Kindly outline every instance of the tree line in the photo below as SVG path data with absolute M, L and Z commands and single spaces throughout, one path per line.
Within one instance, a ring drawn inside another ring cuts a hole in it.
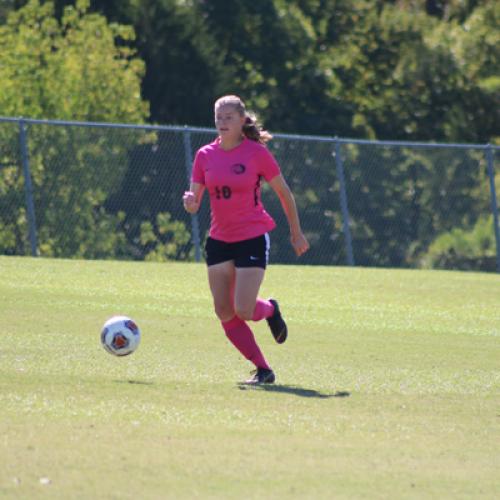
M 10 14 L 28 6 L 34 11 L 40 3 L 53 6 L 54 22 L 62 22 L 68 6 L 78 9 L 82 16 L 100 15 L 103 24 L 122 31 L 113 33 L 116 47 L 129 49 L 144 66 L 139 74 L 142 99 L 150 105 L 148 111 L 141 110 L 142 119 L 155 123 L 207 126 L 213 124 L 212 103 L 218 95 L 238 92 L 261 117 L 268 129 L 280 132 L 380 139 L 487 143 L 498 141 L 500 92 L 499 35 L 500 5 L 489 0 L 261 0 L 228 2 L 224 0 L 56 0 L 52 2 L 33 0 L 5 0 L 0 11 L 0 21 L 5 22 Z M 43 101 L 42 94 L 37 116 L 62 119 L 65 111 Z M 117 78 L 105 63 L 97 83 L 109 88 Z M 116 110 L 116 120 L 137 121 L 135 108 L 144 105 L 128 102 L 130 117 Z M 116 49 L 108 47 L 102 57 L 114 58 Z M 99 113 L 85 108 L 88 119 L 100 118 Z
M 499 2 L 471 1 L 260 0 L 227 2 L 220 0 L 82 0 L 72 1 L 5 0 L 0 7 L 0 115 L 72 120 L 212 126 L 212 101 L 224 93 L 239 93 L 270 131 L 379 139 L 487 143 L 499 143 L 498 117 L 500 86 L 498 55 L 500 10 Z M 177 193 L 168 192 L 168 182 L 154 184 L 162 169 L 176 161 L 160 134 L 146 134 L 128 144 L 108 133 L 32 127 L 30 153 L 40 225 L 41 249 L 45 255 L 114 258 L 190 259 L 194 256 L 187 229 L 189 218 L 176 214 Z M 356 262 L 367 265 L 419 265 L 425 256 L 445 267 L 449 261 L 457 267 L 457 238 L 462 242 L 477 232 L 484 242 L 484 208 L 488 206 L 488 193 L 483 191 L 485 164 L 474 152 L 462 157 L 444 154 L 395 156 L 390 162 L 384 153 L 353 148 L 345 153 L 350 183 Z M 316 143 L 285 158 L 306 221 L 316 241 L 326 244 L 341 231 L 338 202 L 338 180 L 332 176 L 332 161 L 317 161 L 320 149 Z M 13 254 L 26 252 L 23 180 L 17 155 L 17 129 L 0 124 L 1 157 L 0 184 L 0 252 Z M 488 244 L 468 245 L 461 261 L 491 253 L 491 232 Z M 342 244 L 327 259 L 311 250 L 310 263 L 343 263 Z M 455 240 L 434 241 L 435 234 L 455 234 Z M 285 146 L 278 141 L 270 144 L 278 156 Z M 337 208 L 331 213 L 322 209 L 325 201 Z M 426 224 L 416 224 L 420 214 L 428 214 Z M 181 139 L 174 148 L 180 156 L 184 150 Z M 316 183 L 305 165 L 312 165 Z

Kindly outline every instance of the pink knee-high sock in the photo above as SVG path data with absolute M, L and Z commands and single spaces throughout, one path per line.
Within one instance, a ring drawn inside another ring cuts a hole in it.
M 252 318 L 252 321 L 259 321 L 263 319 L 268 318 L 274 313 L 274 305 L 268 300 L 257 298 L 255 307 Z
M 258 368 L 262 368 L 271 369 L 255 340 L 253 333 L 246 323 L 238 317 L 236 316 L 232 319 L 225 322 L 221 322 L 227 337 L 236 348 L 240 351 L 243 356 L 254 364 Z

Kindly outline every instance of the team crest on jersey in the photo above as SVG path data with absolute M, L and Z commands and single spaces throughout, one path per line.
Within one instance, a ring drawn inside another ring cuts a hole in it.
M 246 169 L 245 165 L 241 164 L 233 164 L 231 167 L 231 171 L 235 174 L 239 175 L 244 173 L 246 170 Z

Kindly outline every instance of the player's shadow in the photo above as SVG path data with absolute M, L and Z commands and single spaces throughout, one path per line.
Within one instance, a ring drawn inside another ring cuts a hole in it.
M 238 387 L 241 390 L 253 389 L 268 392 L 283 393 L 308 398 L 328 399 L 329 398 L 343 398 L 351 396 L 349 391 L 337 391 L 334 393 L 326 393 L 311 389 L 307 389 L 302 387 L 287 385 L 282 385 L 278 384 L 274 385 L 253 385 L 239 384 Z

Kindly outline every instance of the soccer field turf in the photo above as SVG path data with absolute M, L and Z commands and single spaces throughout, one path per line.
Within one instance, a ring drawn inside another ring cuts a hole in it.
M 213 313 L 204 264 L 80 261 L 0 257 L 0 320 L 2 327 L 0 350 L 0 498 L 122 499 L 255 498 L 500 498 L 500 276 L 492 274 L 326 267 L 270 266 L 261 295 L 277 297 L 289 327 L 289 340 L 282 345 L 275 344 L 265 322 L 251 325 L 278 378 L 274 386 L 242 390 L 236 383 L 247 377 L 251 367 L 227 341 Z M 133 355 L 123 358 L 112 357 L 100 346 L 100 329 L 105 320 L 115 314 L 130 315 L 142 329 L 141 345 Z

